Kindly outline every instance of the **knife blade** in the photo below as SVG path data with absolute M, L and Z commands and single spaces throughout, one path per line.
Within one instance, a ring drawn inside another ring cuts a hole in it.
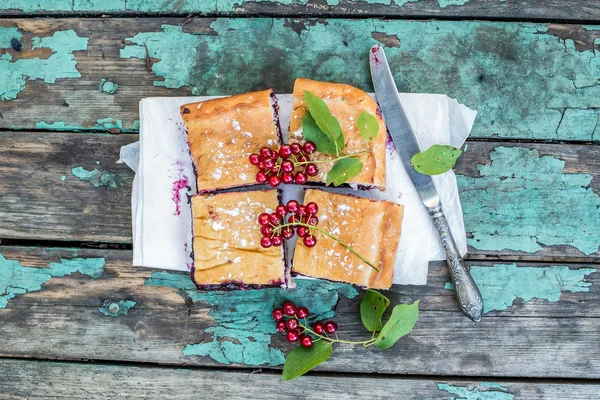
M 447 262 L 460 306 L 463 312 L 474 321 L 480 321 L 483 310 L 483 303 L 481 295 L 477 286 L 469 273 L 453 238 L 446 218 L 443 211 L 439 195 L 435 187 L 431 176 L 417 172 L 411 164 L 411 158 L 423 150 L 420 144 L 409 116 L 406 113 L 390 70 L 384 50 L 380 45 L 374 45 L 369 54 L 371 75 L 377 99 L 390 135 L 398 152 L 403 165 L 412 181 L 422 202 L 426 208 L 439 235 L 442 244 L 445 250 Z

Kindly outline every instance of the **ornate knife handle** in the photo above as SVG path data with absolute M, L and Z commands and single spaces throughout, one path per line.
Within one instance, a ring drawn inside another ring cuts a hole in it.
M 428 210 L 446 253 L 447 261 L 451 277 L 460 306 L 463 312 L 471 319 L 476 322 L 481 320 L 483 309 L 483 303 L 481 295 L 477 286 L 466 267 L 465 263 L 458 250 L 447 221 L 440 204 Z

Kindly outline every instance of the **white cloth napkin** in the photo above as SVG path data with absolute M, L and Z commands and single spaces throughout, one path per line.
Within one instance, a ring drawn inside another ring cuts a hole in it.
M 205 100 L 213 97 L 144 98 L 140 103 L 140 141 L 123 147 L 119 162 L 124 162 L 136 172 L 132 192 L 133 262 L 137 266 L 174 270 L 189 270 L 192 264 L 191 212 L 188 197 L 196 192 L 192 163 L 185 138 L 185 131 L 179 112 L 180 105 Z M 402 234 L 396 259 L 394 283 L 422 285 L 426 283 L 429 260 L 444 260 L 445 255 L 435 229 L 410 180 L 402 165 L 392 142 L 388 139 L 386 191 L 372 190 L 367 191 L 333 188 L 332 191 L 392 201 L 405 206 Z M 416 129 L 420 142 L 425 149 L 434 144 L 448 144 L 460 148 L 469 134 L 477 112 L 444 95 L 422 94 L 400 94 L 408 114 Z M 464 255 L 467 249 L 465 231 L 455 175 L 452 171 L 434 177 L 449 224 L 460 251 Z M 284 138 L 288 137 L 289 118 L 292 107 L 292 95 L 278 95 L 280 108 L 279 112 Z M 297 197 L 302 188 L 292 185 L 286 188 L 285 198 Z

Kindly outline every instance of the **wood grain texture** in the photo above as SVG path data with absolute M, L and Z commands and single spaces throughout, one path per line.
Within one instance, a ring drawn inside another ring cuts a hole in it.
M 219 340 L 238 341 L 237 326 L 257 341 L 265 341 L 266 349 L 286 352 L 292 347 L 273 331 L 264 336 L 264 326 L 255 322 L 260 311 L 272 307 L 259 292 L 236 292 L 212 297 L 201 293 L 203 300 L 193 302 L 190 315 L 177 287 L 147 285 L 153 270 L 131 267 L 131 252 L 115 250 L 53 249 L 0 246 L 0 252 L 6 260 L 18 260 L 23 267 L 47 267 L 50 262 L 73 258 L 75 250 L 79 258 L 103 258 L 105 263 L 102 275 L 96 279 L 76 273 L 48 280 L 40 290 L 14 297 L 0 312 L 3 333 L 0 337 L 0 356 L 48 359 L 144 362 L 174 365 L 218 366 L 223 364 L 210 357 L 185 355 L 181 352 L 190 344 L 211 342 L 220 329 L 229 333 Z M 481 323 L 471 323 L 459 310 L 451 291 L 443 289 L 448 277 L 444 264 L 431 265 L 428 286 L 395 286 L 387 293 L 393 304 L 421 299 L 421 314 L 414 332 L 389 350 L 365 349 L 360 346 L 336 346 L 333 357 L 318 369 L 324 371 L 432 375 L 478 376 L 484 373 L 489 376 L 600 378 L 600 353 L 596 344 L 600 329 L 600 321 L 598 313 L 600 274 L 594 271 L 586 275 L 587 291 L 560 294 L 562 282 L 554 282 L 561 298 L 554 302 L 544 299 L 516 300 L 509 309 L 486 313 Z M 340 303 L 332 304 L 342 337 L 358 341 L 365 336 L 358 312 L 360 296 L 350 299 L 342 296 Z M 114 318 L 104 316 L 98 309 L 106 299 L 135 301 L 136 305 L 125 315 Z M 517 268 L 544 268 L 544 274 L 553 274 L 556 268 L 546 265 L 521 265 Z M 499 268 L 488 263 L 474 263 L 481 268 Z M 571 272 L 592 265 L 572 265 Z M 505 292 L 509 294 L 516 289 L 507 284 Z M 267 314 L 264 324 L 273 325 Z M 227 362 L 231 366 L 241 366 L 240 362 Z M 250 347 L 241 346 L 250 353 Z
M 166 14 L 175 15 L 227 15 L 310 16 L 358 16 L 362 17 L 383 16 L 389 18 L 422 17 L 445 18 L 510 19 L 539 20 L 559 20 L 592 21 L 600 19 L 600 3 L 596 1 L 560 1 L 556 0 L 525 2 L 517 0 L 506 0 L 501 2 L 493 0 L 418 0 L 406 1 L 364 0 L 360 1 L 338 0 L 323 2 L 303 0 L 297 1 L 283 0 L 277 1 L 269 0 L 247 1 L 218 0 L 214 2 L 186 0 L 178 1 L 150 0 L 119 0 L 110 2 L 99 0 L 63 0 L 48 2 L 42 2 L 35 0 L 8 1 L 0 6 L 0 15 L 38 15 L 42 16 L 53 15 L 141 15 L 145 16 Z
M 480 257 L 492 260 L 507 256 L 529 260 L 582 261 L 599 259 L 600 225 L 598 213 L 594 212 L 600 204 L 600 167 L 597 147 L 581 145 L 511 144 L 497 142 L 468 142 L 466 150 L 456 167 L 471 257 Z M 120 146 L 137 140 L 137 135 L 108 135 L 42 132 L 16 132 L 0 132 L 0 238 L 131 243 L 131 212 L 130 201 L 133 172 L 123 164 L 117 164 Z M 89 171 L 95 170 L 115 174 L 115 185 L 98 187 L 75 176 L 72 169 L 80 166 Z
M 385 399 L 391 396 L 407 400 L 428 399 L 448 399 L 448 395 L 472 394 L 474 398 L 540 400 L 564 398 L 587 400 L 594 398 L 600 388 L 595 384 L 563 384 L 505 381 L 498 383 L 481 383 L 477 381 L 392 378 L 379 378 L 371 376 L 322 376 L 308 375 L 291 382 L 282 383 L 278 374 L 270 372 L 246 372 L 170 369 L 151 367 L 114 366 L 57 362 L 30 362 L 15 360 L 0 360 L 0 384 L 3 394 L 14 399 L 53 399 L 57 398 L 84 399 L 138 399 L 159 398 L 167 400 L 195 399 L 210 392 L 212 398 L 239 400 L 264 397 L 266 393 L 277 393 L 277 397 L 283 399 L 322 399 L 325 393 L 330 397 L 349 399 Z
M 277 93 L 290 93 L 296 77 L 345 82 L 372 91 L 367 60 L 368 49 L 373 44 L 383 42 L 400 91 L 444 93 L 479 111 L 472 135 L 478 137 L 522 138 L 554 140 L 598 141 L 599 97 L 598 66 L 594 51 L 600 48 L 595 40 L 600 36 L 600 28 L 592 26 L 471 21 L 413 21 L 360 19 L 220 18 L 159 18 L 149 18 L 6 20 L 0 21 L 0 48 L 6 59 L 0 61 L 1 68 L 12 72 L 0 81 L 0 95 L 11 99 L 0 103 L 0 128 L 17 129 L 107 130 L 114 129 L 137 131 L 139 99 L 150 96 L 221 95 L 273 87 Z M 98 88 L 102 78 L 120 85 L 114 94 L 107 94 Z M 11 40 L 16 38 L 23 48 L 19 52 L 12 48 Z M 48 68 L 49 73 L 39 76 L 40 65 Z

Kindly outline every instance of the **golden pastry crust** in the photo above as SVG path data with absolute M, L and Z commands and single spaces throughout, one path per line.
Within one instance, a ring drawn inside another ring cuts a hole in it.
M 180 111 L 187 130 L 187 138 L 191 154 L 197 173 L 197 185 L 199 193 L 215 190 L 255 184 L 256 168 L 248 163 L 248 156 L 252 153 L 256 153 L 264 146 L 272 147 L 281 143 L 276 111 L 273 107 L 275 102 L 271 89 L 228 97 L 209 100 L 202 102 L 182 105 Z
M 261 248 L 260 241 L 262 237 L 257 220 L 258 215 L 263 212 L 275 209 L 278 204 L 278 192 L 275 190 L 265 191 L 231 192 L 212 195 L 196 195 L 192 199 L 194 267 L 193 277 L 196 284 L 200 286 L 213 285 L 251 286 L 260 285 L 281 285 L 286 283 L 282 247 Z
M 308 248 L 298 241 L 295 250 L 292 271 L 303 275 L 359 285 L 364 287 L 387 289 L 391 287 L 394 273 L 395 259 L 400 237 L 404 207 L 394 203 L 331 193 L 319 190 L 306 190 L 304 205 L 314 201 L 319 207 L 318 215 L 319 220 L 318 227 L 341 239 L 367 260 L 374 263 L 381 269 L 380 274 L 336 241 L 317 231 L 312 231 L 317 239 L 316 247 Z
M 387 130 L 377 104 L 366 92 L 346 84 L 342 84 L 316 81 L 302 78 L 298 78 L 295 82 L 293 93 L 293 109 L 290 122 L 290 141 L 302 140 L 301 122 L 307 110 L 304 100 L 304 90 L 309 91 L 324 100 L 332 113 L 340 123 L 346 143 L 345 155 L 365 151 L 371 152 L 359 157 L 363 164 L 362 173 L 348 181 L 351 183 L 372 186 L 385 190 L 386 146 Z M 376 117 L 379 123 L 379 129 L 377 137 L 368 144 L 362 137 L 356 122 L 359 115 L 365 110 Z M 333 165 L 319 164 L 319 175 L 308 180 L 315 182 L 325 182 L 327 173 Z M 314 159 L 327 159 L 327 157 L 316 153 Z

